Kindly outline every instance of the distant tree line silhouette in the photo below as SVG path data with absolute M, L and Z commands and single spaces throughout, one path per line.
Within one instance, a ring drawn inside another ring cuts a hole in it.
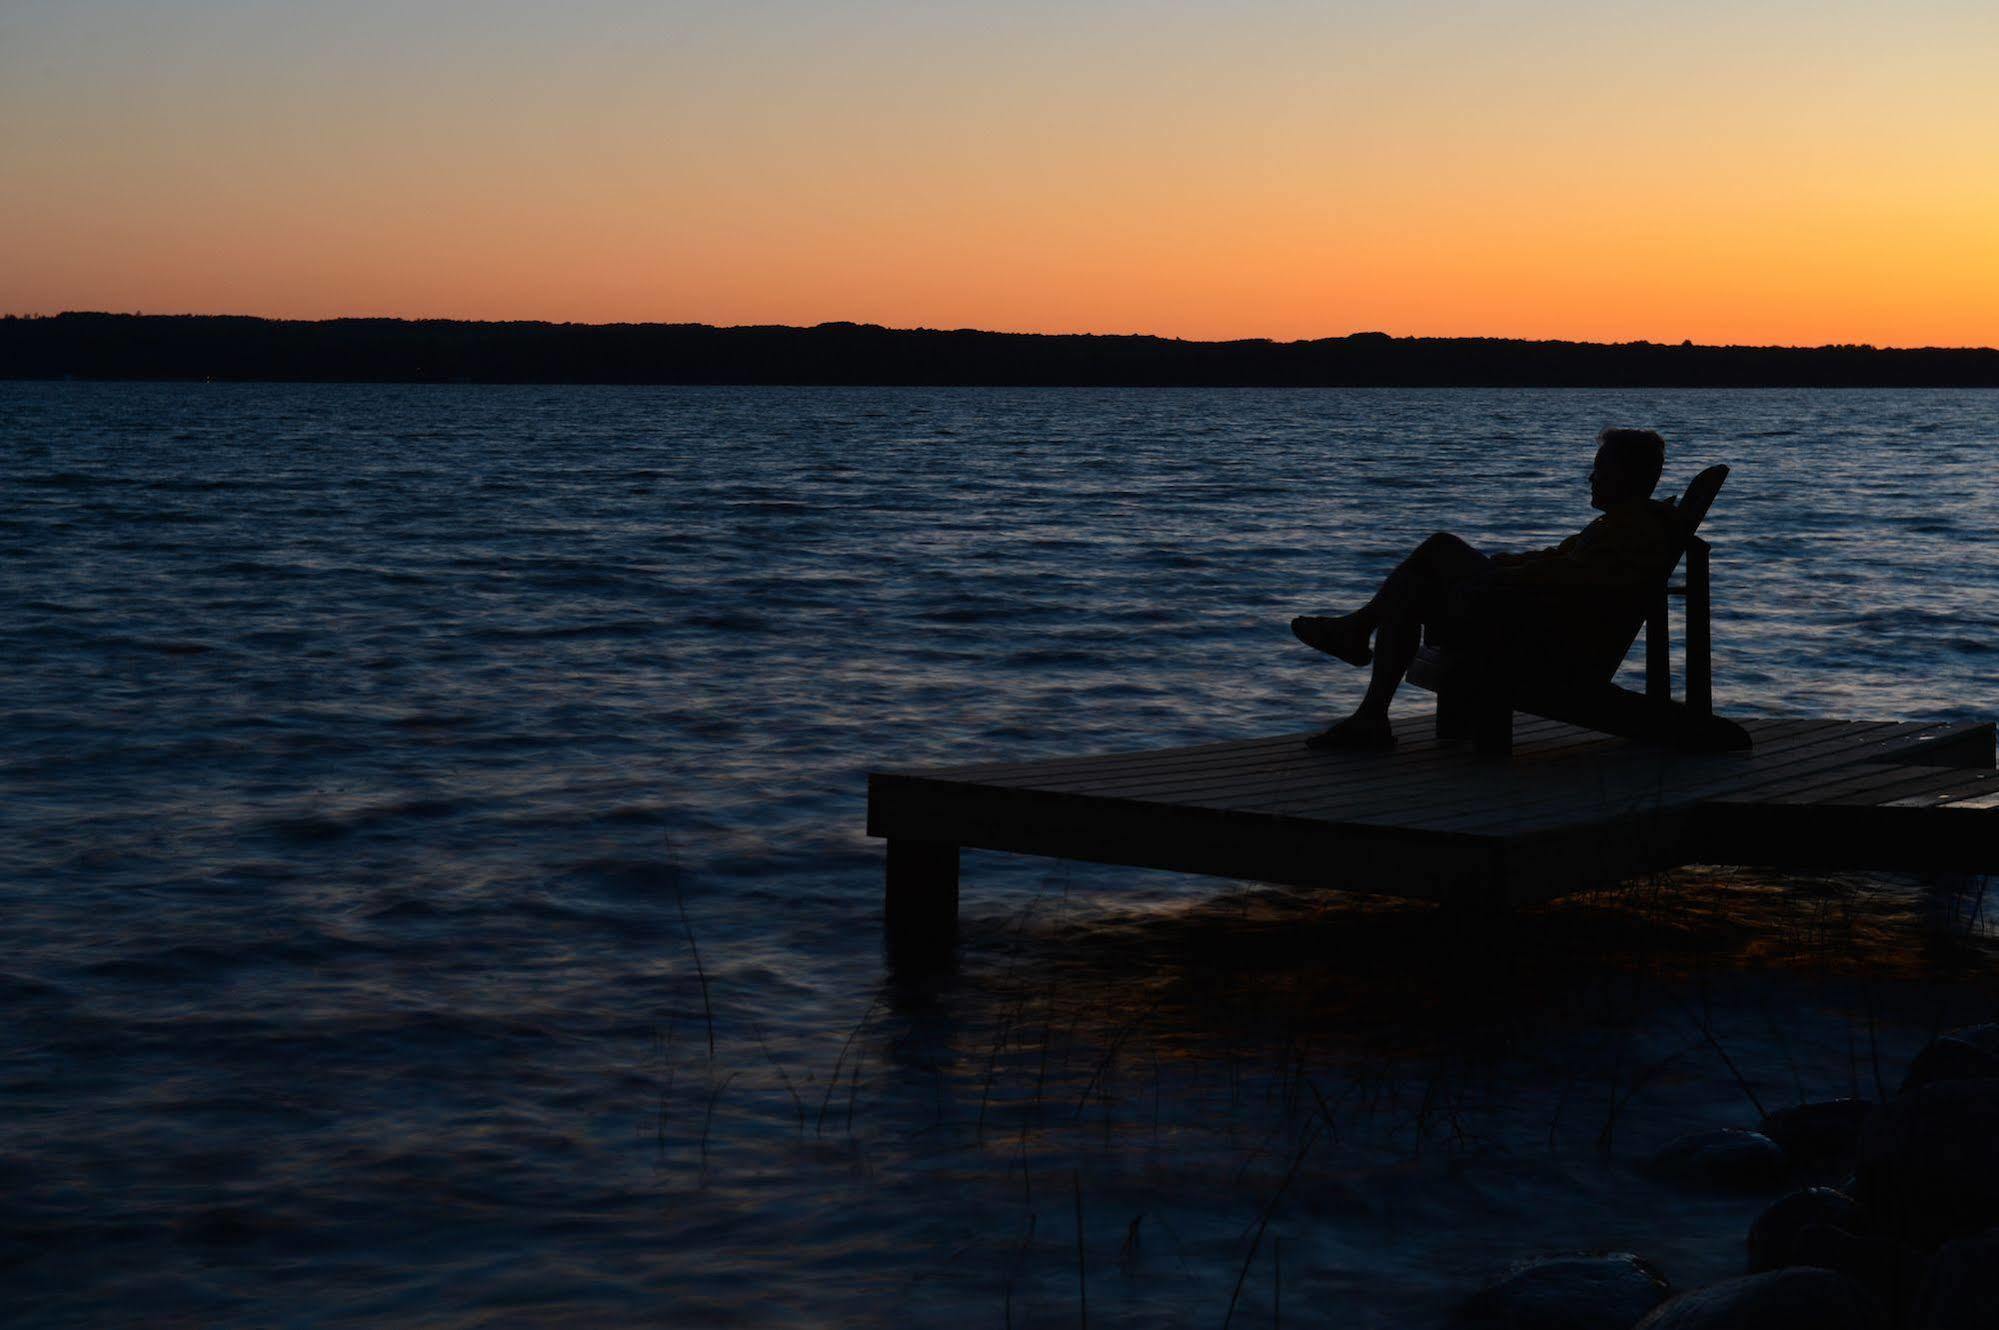
M 301 321 L 222 316 L 67 313 L 50 317 L 0 317 L 0 377 L 169 380 L 669 384 L 1282 386 L 1964 386 L 1999 387 L 1999 350 L 1988 348 L 1880 349 L 1859 344 L 1806 348 L 1403 337 L 1374 333 L 1283 343 L 1260 339 L 1206 343 L 1140 335 L 1057 335 L 899 329 L 845 322 L 803 327 L 345 319 Z

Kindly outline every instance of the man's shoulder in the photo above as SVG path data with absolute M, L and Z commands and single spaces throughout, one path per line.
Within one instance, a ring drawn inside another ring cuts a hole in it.
M 1663 532 L 1672 530 L 1678 524 L 1678 513 L 1674 502 L 1652 499 L 1622 504 L 1607 511 L 1597 522 L 1612 522 L 1618 525 L 1640 525 L 1655 528 Z
M 1674 539 L 1682 527 L 1682 520 L 1675 501 L 1648 499 L 1643 508 L 1655 527 L 1665 539 Z
M 1678 519 L 1676 509 L 1669 503 L 1649 499 L 1614 506 L 1604 511 L 1567 542 L 1577 550 L 1595 552 L 1616 549 L 1663 547 L 1674 542 Z

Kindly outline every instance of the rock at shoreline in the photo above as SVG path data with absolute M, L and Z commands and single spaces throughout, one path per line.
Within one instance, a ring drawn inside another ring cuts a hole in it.
M 1911 1063 L 1901 1088 L 1902 1094 L 1932 1084 L 1951 1081 L 1999 1078 L 1999 1024 L 1983 1024 L 1957 1029 L 1936 1037 L 1918 1053 Z
M 1999 1327 L 1999 1229 L 1992 1229 L 1979 1237 L 1945 1244 L 1933 1259 L 1909 1323 L 1916 1330 L 1962 1330 L 1966 1327 Z
M 1614 1252 L 1551 1257 L 1522 1263 L 1469 1299 L 1462 1310 L 1461 1324 L 1495 1330 L 1626 1330 L 1670 1295 L 1669 1283 L 1653 1266 L 1631 1253 Z
M 1865 1292 L 1848 1278 L 1829 1270 L 1797 1267 L 1745 1276 L 1687 1292 L 1668 1301 L 1639 1322 L 1633 1330 L 1774 1330 L 1797 1327 L 1813 1330 L 1874 1330 L 1879 1321 Z
M 1870 1101 L 1852 1097 L 1794 1105 L 1766 1115 L 1759 1126 L 1761 1133 L 1776 1142 L 1797 1165 L 1808 1168 L 1829 1169 L 1849 1166 L 1856 1153 L 1860 1134 L 1875 1105 Z
M 1739 1191 L 1769 1190 L 1782 1185 L 1789 1173 L 1789 1161 L 1783 1150 L 1770 1138 L 1758 1132 L 1732 1128 L 1688 1134 L 1673 1140 L 1656 1152 L 1643 1166 L 1644 1173 L 1659 1180 Z
M 1812 1187 L 1787 1194 L 1767 1208 L 1752 1225 L 1747 1237 L 1748 1273 L 1758 1273 L 1798 1264 L 1826 1264 L 1823 1255 L 1829 1243 L 1826 1237 L 1811 1230 L 1830 1229 L 1849 1236 L 1864 1230 L 1864 1213 L 1851 1197 L 1827 1187 Z M 1806 1260 L 1807 1255 L 1818 1256 L 1818 1260 Z M 1833 1268 L 1846 1268 L 1843 1262 Z
M 1936 1082 L 1899 1096 L 1872 1114 L 1862 1137 L 1856 1168 L 1856 1200 L 1867 1210 L 1881 1234 L 1926 1250 L 1950 1239 L 1978 1235 L 1999 1221 L 1999 1078 Z

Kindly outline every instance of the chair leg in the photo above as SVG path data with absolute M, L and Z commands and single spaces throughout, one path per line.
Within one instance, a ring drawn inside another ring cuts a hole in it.
M 1472 728 L 1469 712 L 1470 703 L 1463 688 L 1448 685 L 1438 691 L 1435 724 L 1436 739 L 1441 744 L 1460 744 L 1471 738 Z
M 1474 751 L 1482 757 L 1499 758 L 1510 758 L 1513 741 L 1513 708 L 1503 697 L 1479 698 L 1472 722 L 1472 740 Z
M 1646 649 L 1645 661 L 1646 693 L 1648 700 L 1657 703 L 1668 702 L 1671 697 L 1670 626 L 1666 593 L 1662 586 L 1648 610 L 1645 629 Z
M 1697 716 L 1712 715 L 1712 661 L 1710 612 L 1711 588 L 1710 545 L 1697 537 L 1690 541 L 1686 556 L 1687 568 L 1685 612 L 1686 620 L 1686 689 L 1688 705 Z

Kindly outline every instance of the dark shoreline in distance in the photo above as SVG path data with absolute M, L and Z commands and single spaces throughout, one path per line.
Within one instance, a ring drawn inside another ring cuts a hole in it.
M 1777 387 L 1999 387 L 1999 348 L 1746 347 L 1638 342 L 1614 344 L 1485 338 L 1400 338 L 1372 332 L 1283 344 L 1261 339 L 1203 343 L 1140 335 L 1011 334 L 961 330 L 902 330 L 841 322 L 810 327 L 717 327 L 700 324 L 573 324 L 382 319 L 278 320 L 231 316 L 66 313 L 50 317 L 0 317 L 0 379 L 180 380 L 421 383 L 1010 386 Z

